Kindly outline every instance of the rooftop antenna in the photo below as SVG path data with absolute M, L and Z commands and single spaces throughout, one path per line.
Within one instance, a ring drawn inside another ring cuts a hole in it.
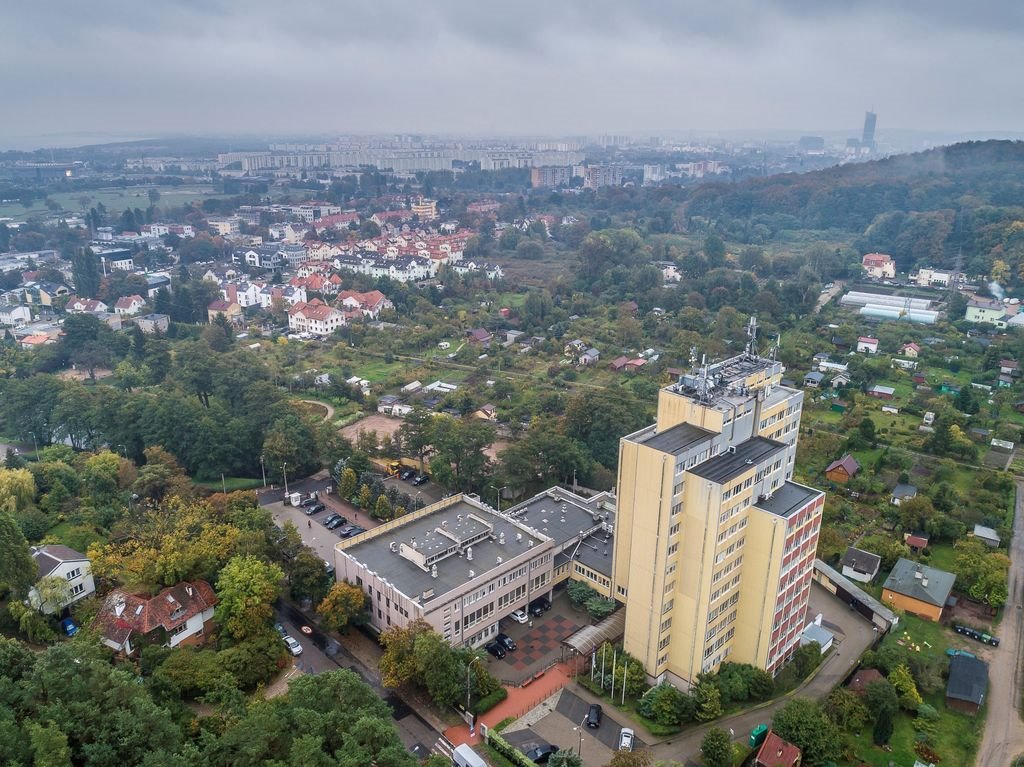
M 751 315 L 747 329 L 748 340 L 746 346 L 746 356 L 749 358 L 757 358 L 757 323 L 755 315 Z
M 710 397 L 713 387 L 713 382 L 709 374 L 706 359 L 706 355 L 702 355 L 701 364 L 697 377 L 696 385 L 698 400 L 704 402 L 710 401 Z

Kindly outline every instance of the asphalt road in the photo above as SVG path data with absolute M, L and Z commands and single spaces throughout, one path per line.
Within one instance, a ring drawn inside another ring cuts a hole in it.
M 1018 480 L 1013 536 L 1009 551 L 1011 562 L 1008 579 L 1009 595 L 1003 620 L 999 629 L 1000 644 L 992 654 L 989 667 L 989 686 L 986 723 L 976 762 L 977 767 L 1010 767 L 1014 758 L 1024 753 L 1024 729 L 1019 710 L 1022 697 L 1022 657 L 1024 634 L 1024 523 L 1024 481 Z
M 386 702 L 392 707 L 395 724 L 402 742 L 408 749 L 422 758 L 427 756 L 440 736 L 438 732 L 393 693 L 382 688 L 376 670 L 365 667 L 339 643 L 314 627 L 311 634 L 302 633 L 301 627 L 309 624 L 298 610 L 287 603 L 279 602 L 275 607 L 276 619 L 281 622 L 285 629 L 303 645 L 303 653 L 295 659 L 295 666 L 305 673 L 314 674 L 345 668 L 359 675 Z

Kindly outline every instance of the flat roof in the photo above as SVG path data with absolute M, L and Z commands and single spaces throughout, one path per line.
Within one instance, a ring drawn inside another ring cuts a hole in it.
M 549 537 L 511 518 L 498 514 L 483 504 L 462 497 L 454 503 L 437 509 L 365 540 L 354 543 L 341 551 L 412 599 L 430 588 L 439 595 L 460 587 L 502 564 L 530 550 L 550 541 Z M 430 563 L 426 570 L 413 561 L 410 556 Z M 432 577 L 429 567 L 437 565 L 437 577 Z M 472 548 L 472 560 L 467 555 L 467 548 Z M 399 553 L 404 549 L 408 556 Z
M 790 481 L 786 481 L 774 491 L 770 498 L 758 499 L 754 506 L 780 517 L 787 518 L 812 502 L 819 496 L 823 495 L 823 492 Z
M 724 483 L 786 449 L 784 444 L 758 436 L 735 445 L 735 451 L 721 453 L 689 470 L 695 475 L 719 484 Z
M 502 511 L 507 515 L 553 539 L 557 546 L 562 546 L 568 541 L 606 525 L 613 528 L 615 520 L 614 498 L 606 493 L 600 493 L 588 499 L 558 487 L 552 487 L 517 505 Z
M 672 454 L 677 454 L 699 443 L 710 440 L 715 436 L 713 432 L 704 429 L 687 423 L 682 423 L 658 433 L 653 433 L 644 440 L 642 432 L 632 436 L 638 437 L 635 441 L 657 450 Z

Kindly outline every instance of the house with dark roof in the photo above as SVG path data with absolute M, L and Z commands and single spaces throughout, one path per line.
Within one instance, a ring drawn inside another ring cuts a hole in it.
M 913 499 L 917 494 L 917 490 L 916 486 L 900 483 L 895 486 L 890 497 L 890 505 L 900 506 L 903 501 Z
M 884 675 L 876 669 L 870 668 L 858 670 L 847 685 L 847 689 L 856 694 L 861 696 L 866 693 L 868 685 L 874 682 L 886 680 Z
M 878 574 L 882 558 L 875 554 L 850 546 L 840 560 L 843 576 L 862 583 L 870 583 Z
M 983 660 L 966 655 L 956 655 L 951 658 L 945 701 L 947 707 L 970 715 L 976 715 L 984 703 L 988 684 L 988 666 Z
M 883 585 L 882 602 L 912 613 L 927 620 L 940 621 L 956 579 L 955 574 L 927 566 L 901 557 L 896 563 Z
M 491 333 L 485 329 L 481 328 L 477 328 L 467 332 L 468 340 L 472 343 L 479 344 L 485 346 L 489 345 L 493 337 Z
M 36 609 L 46 614 L 59 613 L 71 605 L 95 593 L 95 585 L 91 570 L 91 561 L 83 554 L 63 545 L 45 545 L 33 549 L 32 555 L 37 567 L 37 582 L 29 591 L 29 603 Z M 52 579 L 48 585 L 40 586 L 43 579 Z
M 800 767 L 802 754 L 798 747 L 784 740 L 773 731 L 769 730 L 751 767 Z
M 824 374 L 817 371 L 812 371 L 805 375 L 803 382 L 803 386 L 806 388 L 819 388 L 822 384 L 824 380 Z
M 142 596 L 132 594 L 117 588 L 108 595 L 94 622 L 100 633 L 101 642 L 115 651 L 130 656 L 138 652 L 142 645 L 155 644 L 172 647 L 203 644 L 211 627 L 217 598 L 211 586 L 205 580 L 181 583 L 164 589 L 155 596 Z
M 848 454 L 831 463 L 826 469 L 825 473 L 827 478 L 831 481 L 844 484 L 851 480 L 858 473 L 860 469 L 858 461 Z

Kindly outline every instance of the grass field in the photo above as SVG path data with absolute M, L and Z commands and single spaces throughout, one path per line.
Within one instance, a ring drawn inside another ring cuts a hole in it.
M 262 487 L 263 483 L 261 478 L 226 477 L 222 484 L 221 480 L 203 481 L 196 481 L 195 484 L 216 492 L 220 492 L 225 489 L 228 493 L 240 490 L 247 490 Z
M 132 187 L 123 189 L 118 188 L 50 194 L 49 199 L 59 204 L 69 213 L 78 214 L 87 212 L 89 207 L 102 203 L 111 214 L 119 214 L 126 208 L 138 208 L 145 210 L 149 205 L 148 192 L 152 187 Z M 161 196 L 157 207 L 178 207 L 192 201 L 221 196 L 213 193 L 212 187 L 200 185 L 190 185 L 182 187 L 155 187 Z M 19 203 L 0 203 L 0 218 L 6 217 L 22 219 L 51 213 L 42 200 L 36 200 L 31 208 L 26 208 Z M 89 198 L 88 204 L 84 209 L 80 201 L 85 198 Z

